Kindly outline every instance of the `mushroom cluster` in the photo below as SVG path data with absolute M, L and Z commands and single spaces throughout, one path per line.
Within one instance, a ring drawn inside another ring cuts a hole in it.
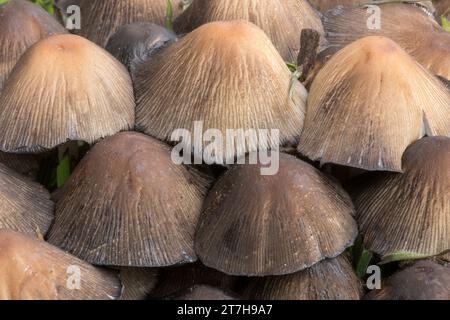
M 317 300 L 450 299 L 450 33 L 446 32 L 449 1 L 372 3 L 362 0 L 175 0 L 55 0 L 55 16 L 28 0 L 0 0 L 0 300 L 133 300 L 156 299 L 183 300 Z

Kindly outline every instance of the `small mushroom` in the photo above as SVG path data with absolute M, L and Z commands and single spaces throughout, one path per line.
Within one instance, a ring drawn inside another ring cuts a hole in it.
M 44 187 L 15 172 L 4 165 L 0 163 L 0 229 L 12 229 L 34 237 L 41 237 L 46 234 L 53 219 L 54 204 L 50 199 L 50 194 Z
M 262 29 L 268 36 L 283 58 L 287 61 L 295 61 L 299 48 L 299 39 L 301 30 L 306 28 L 315 29 L 323 36 L 324 32 L 320 18 L 316 12 L 310 5 L 307 0 L 249 0 L 245 1 L 237 0 L 194 0 L 192 4 L 174 21 L 174 28 L 177 33 L 188 33 L 206 23 L 217 21 L 246 20 L 253 23 Z
M 200 27 L 172 45 L 163 50 L 141 65 L 134 76 L 135 93 L 137 101 L 136 122 L 137 127 L 152 136 L 164 141 L 171 141 L 174 130 L 183 129 L 194 132 L 196 121 L 201 121 L 204 131 L 212 128 L 220 131 L 223 136 L 227 137 L 227 130 L 244 130 L 275 129 L 279 130 L 280 142 L 295 144 L 303 123 L 306 90 L 292 75 L 285 63 L 262 30 L 247 21 L 233 21 L 229 22 L 213 22 Z M 279 143 L 270 139 L 264 144 L 250 137 L 247 142 L 228 143 L 220 152 L 223 156 L 223 162 L 256 150 L 279 148 Z M 192 147 L 192 143 L 185 142 L 188 148 Z M 206 160 L 214 162 L 214 160 L 206 156 Z
M 120 298 L 122 300 L 145 300 L 155 287 L 158 281 L 159 269 L 153 268 L 144 268 L 124 267 L 120 269 L 120 277 L 123 289 L 122 294 Z
M 81 15 L 81 28 L 73 30 L 78 35 L 85 37 L 94 42 L 101 47 L 105 47 L 109 39 L 121 26 L 132 23 L 139 22 L 145 22 L 154 23 L 160 25 L 165 25 L 168 0 L 71 0 L 62 0 L 59 6 L 63 16 L 67 16 L 67 7 L 75 5 L 79 7 Z M 183 8 L 183 0 L 171 0 L 174 18 L 182 12 Z
M 354 271 L 351 264 L 344 254 L 336 258 L 324 260 L 307 269 L 289 275 L 252 278 L 244 291 L 243 297 L 254 300 L 360 300 L 363 291 L 361 283 Z
M 357 226 L 353 218 L 354 210 L 350 198 L 340 186 L 310 165 L 286 154 L 280 154 L 278 174 L 271 176 L 260 175 L 261 164 L 235 165 L 220 178 L 206 198 L 195 240 L 196 253 L 205 265 L 231 275 L 252 276 L 283 275 L 302 270 L 326 258 L 336 257 L 352 244 L 357 234 Z
M 109 39 L 105 49 L 125 65 L 130 72 L 132 74 L 135 69 L 136 64 L 145 62 L 155 51 L 176 41 L 176 35 L 167 29 L 152 23 L 135 23 L 121 26 L 116 33 Z
M 391 276 L 381 283 L 381 290 L 374 290 L 367 294 L 364 299 L 369 300 L 450 300 L 450 267 L 441 265 L 433 261 L 425 260 L 416 262 L 412 265 L 407 267 Z
M 367 170 L 402 171 L 401 157 L 408 145 L 426 135 L 450 135 L 450 94 L 443 84 L 415 61 L 394 42 L 386 37 L 371 36 L 356 41 L 341 50 L 331 58 L 319 72 L 312 84 L 307 104 L 307 112 L 304 127 L 300 139 L 298 151 L 312 160 L 321 162 L 321 164 L 330 163 Z
M 450 188 L 450 137 L 427 137 L 411 145 L 406 151 L 403 157 L 403 166 L 404 174 L 392 173 L 381 173 L 373 180 L 366 180 L 364 185 L 360 186 L 354 195 L 358 223 L 361 231 L 364 235 L 365 246 L 370 250 L 382 256 L 390 256 L 401 253 L 423 256 L 429 256 L 438 255 L 450 249 L 450 204 L 449 200 Z
M 53 34 L 66 33 L 66 30 L 50 15 L 40 7 L 31 3 L 30 1 L 20 0 L 10 0 L 5 3 L 0 5 L 0 75 L 0 92 L 10 72 L 22 54 L 32 45 L 38 41 L 47 37 Z
M 41 152 L 55 147 L 69 140 L 80 140 L 91 143 L 99 139 L 133 127 L 135 107 L 131 79 L 125 67 L 104 50 L 84 38 L 74 35 L 54 35 L 43 40 L 34 45 L 21 57 L 4 86 L 0 99 L 0 149 L 6 152 L 26 153 Z
M 377 5 L 380 10 L 379 15 L 375 12 L 369 13 L 367 7 L 351 8 L 338 7 L 325 13 L 323 19 L 326 37 L 331 46 L 344 46 L 364 37 L 376 35 L 388 37 L 397 43 L 409 54 L 421 64 L 435 74 L 450 80 L 450 33 L 444 31 L 435 20 L 432 14 L 420 7 L 414 5 L 402 3 L 389 3 Z
M 58 200 L 56 205 L 55 220 L 48 237 L 49 242 L 93 264 L 100 265 L 134 267 L 159 267 L 196 261 L 194 250 L 194 234 L 205 193 L 209 185 L 209 179 L 195 170 L 172 162 L 170 148 L 162 143 L 152 138 L 138 133 L 127 132 L 115 135 L 96 144 L 78 165 L 63 189 L 58 192 Z
M 2 229 L 0 233 L 0 300 L 107 300 L 116 299 L 120 296 L 121 288 L 119 280 L 116 273 L 91 266 L 85 262 L 62 251 L 40 240 L 34 239 L 13 231 Z

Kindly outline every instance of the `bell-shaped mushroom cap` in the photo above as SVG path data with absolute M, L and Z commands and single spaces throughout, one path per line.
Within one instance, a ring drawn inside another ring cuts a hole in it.
M 301 135 L 298 151 L 312 160 L 320 160 L 322 164 L 330 163 L 370 170 L 401 171 L 401 157 L 408 145 L 425 135 L 450 135 L 450 95 L 445 87 L 437 78 L 430 74 L 389 38 L 373 36 L 358 40 L 341 50 L 328 61 L 315 78 L 310 91 L 304 129 Z
M 10 0 L 4 4 L 0 4 L 0 74 L 0 92 L 10 72 L 22 54 L 32 45 L 38 41 L 53 34 L 62 33 L 66 33 L 66 30 L 50 15 L 40 7 L 31 3 L 30 1 L 22 0 Z
M 109 39 L 106 49 L 109 52 L 126 66 L 130 72 L 133 72 L 137 63 L 142 63 L 147 59 L 157 50 L 173 42 L 177 39 L 174 33 L 158 25 L 151 23 L 134 23 L 120 27 L 116 33 Z
M 257 26 L 245 21 L 233 21 L 231 22 L 214 22 L 202 26 L 162 51 L 140 66 L 134 76 L 135 91 L 137 100 L 136 118 L 137 126 L 148 134 L 165 141 L 171 141 L 174 130 L 182 128 L 194 133 L 195 121 L 202 121 L 205 130 L 213 128 L 219 130 L 225 137 L 227 129 L 275 129 L 279 130 L 281 143 L 296 142 L 303 123 L 306 91 L 300 83 L 295 80 L 285 63 L 264 33 Z M 278 143 L 271 139 L 264 145 L 250 138 L 248 144 L 236 142 L 236 149 L 227 145 L 226 150 L 220 150 L 226 160 L 257 150 L 278 147 Z
M 416 60 L 434 74 L 450 79 L 450 34 L 444 31 L 429 13 L 421 7 L 408 4 L 396 3 L 398 4 L 382 4 L 376 7 L 381 11 L 374 10 L 369 15 L 367 7 L 351 8 L 339 7 L 324 14 L 323 21 L 327 39 L 330 45 L 344 46 L 360 38 L 373 35 L 386 36 L 397 43 Z
M 300 33 L 302 29 L 313 29 L 319 32 L 323 36 L 324 33 L 322 24 L 319 16 L 306 0 L 229 0 L 225 1 L 221 0 L 194 0 L 188 9 L 175 20 L 174 25 L 176 33 L 185 33 L 190 32 L 195 29 L 206 23 L 217 21 L 244 20 L 250 21 L 262 29 L 269 37 L 283 58 L 288 61 L 295 61 L 299 50 L 300 42 Z
M 357 227 L 353 217 L 353 206 L 349 197 L 342 188 L 313 167 L 289 155 L 280 154 L 278 174 L 271 176 L 260 175 L 261 165 L 235 165 L 220 178 L 207 197 L 195 239 L 197 255 L 205 265 L 232 275 L 259 276 L 289 274 L 306 268 L 325 258 L 336 257 L 352 244 L 357 234 Z
M 215 300 L 219 301 L 228 300 L 237 300 L 237 297 L 230 293 L 225 292 L 223 289 L 213 287 L 205 285 L 196 285 L 190 288 L 176 296 L 170 298 L 168 299 L 175 300 Z
M 384 173 L 360 188 L 354 195 L 358 223 L 361 231 L 365 237 L 365 244 L 368 249 L 384 256 L 388 256 L 399 253 L 409 253 L 417 255 L 439 255 L 450 248 L 450 138 L 444 137 L 429 137 L 418 141 L 408 148 L 403 157 L 403 164 L 404 174 L 390 173 Z
M 13 171 L 0 163 L 0 229 L 11 229 L 36 237 L 40 235 L 44 235 L 48 230 L 53 219 L 53 213 L 54 205 L 50 198 L 49 192 L 42 186 Z
M 382 283 L 381 290 L 374 290 L 367 294 L 364 299 L 371 300 L 450 300 L 450 268 L 439 264 L 433 261 L 425 260 L 417 262 L 410 266 L 396 273 L 388 278 Z
M 105 47 L 109 39 L 121 26 L 132 23 L 139 22 L 149 22 L 161 25 L 165 25 L 168 0 L 69 0 L 65 0 L 58 4 L 64 16 L 68 7 L 75 5 L 80 8 L 81 18 L 81 28 L 72 30 L 77 34 L 87 38 L 102 47 Z M 182 12 L 183 6 L 183 0 L 172 0 L 174 18 Z
M 97 143 L 75 169 L 74 173 L 59 194 L 56 206 L 55 221 L 49 233 L 49 242 L 93 264 L 102 265 L 144 267 L 159 267 L 194 261 L 196 257 L 194 251 L 194 233 L 209 180 L 195 170 L 172 163 L 169 147 L 154 139 L 138 133 L 121 133 Z
M 80 140 L 91 143 L 101 138 L 134 127 L 134 100 L 131 79 L 125 67 L 104 50 L 84 38 L 73 35 L 55 35 L 39 42 L 33 46 L 22 56 L 5 84 L 0 100 L 0 149 L 9 152 L 38 152 L 52 148 L 69 140 Z
M 97 268 L 42 241 L 33 239 L 19 233 L 8 230 L 0 230 L 0 287 L 0 300 L 106 300 L 115 299 L 120 296 L 121 290 L 119 279 L 115 273 Z
M 236 283 L 238 278 L 227 275 L 213 269 L 208 268 L 197 262 L 192 264 L 161 269 L 157 284 L 151 293 L 151 297 L 157 299 L 179 296 L 187 290 L 196 286 L 203 286 L 203 285 L 220 288 L 226 291 L 232 291 Z
M 29 177 L 34 177 L 37 175 L 42 158 L 42 155 L 32 154 L 14 154 L 2 152 L 0 150 L 0 163 L 4 164 L 9 168 L 17 172 Z
M 122 300 L 145 300 L 155 287 L 158 281 L 159 269 L 153 268 L 133 268 L 125 267 L 120 269 L 120 277 L 123 289 L 122 294 L 120 298 Z
M 327 259 L 320 262 L 307 269 L 289 275 L 252 278 L 244 291 L 243 296 L 248 299 L 265 300 L 359 300 L 362 294 L 362 286 L 360 281 L 353 270 L 352 265 L 344 255 L 331 259 Z

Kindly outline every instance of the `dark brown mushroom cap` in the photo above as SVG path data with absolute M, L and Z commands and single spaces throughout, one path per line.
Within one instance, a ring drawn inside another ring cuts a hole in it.
M 116 33 L 111 36 L 106 46 L 106 50 L 124 64 L 130 72 L 133 72 L 137 63 L 141 63 L 148 59 L 155 51 L 177 40 L 176 35 L 167 29 L 152 23 L 134 23 L 120 27 Z
M 196 263 L 160 269 L 158 281 L 154 289 L 151 293 L 151 297 L 157 299 L 179 296 L 191 288 L 198 286 L 208 286 L 222 289 L 225 291 L 232 291 L 236 283 L 238 278 L 224 274 L 216 270 L 205 267 L 201 263 L 197 262 Z
M 419 7 L 414 5 L 401 3 L 388 3 L 377 5 L 380 9 L 381 24 L 372 28 L 368 28 L 368 14 L 367 7 L 352 8 L 348 7 L 344 8 L 340 7 L 325 13 L 323 18 L 323 22 L 327 39 L 330 45 L 345 46 L 360 38 L 373 35 L 384 36 L 388 37 L 397 43 L 409 54 L 421 64 L 435 74 L 450 80 L 450 34 L 442 29 L 431 14 Z
M 226 292 L 221 289 L 205 285 L 196 285 L 183 292 L 176 296 L 170 298 L 170 300 L 216 300 L 220 301 L 229 300 L 237 300 L 237 298 L 231 293 Z
M 361 230 L 365 237 L 365 244 L 368 249 L 384 256 L 388 256 L 397 253 L 409 253 L 421 255 L 437 255 L 450 249 L 450 204 L 449 200 L 450 188 L 450 138 L 444 137 L 427 137 L 411 145 L 406 151 L 403 157 L 404 174 L 388 173 L 380 174 L 377 178 L 358 190 L 354 196 L 358 222 Z
M 324 260 L 307 269 L 288 275 L 257 278 L 252 278 L 244 291 L 243 296 L 248 299 L 257 300 L 360 300 L 363 291 L 361 283 L 354 271 L 351 264 L 345 256 L 346 255 L 342 255 L 336 258 Z
M 325 258 L 337 256 L 352 244 L 357 234 L 357 227 L 353 217 L 353 206 L 348 196 L 341 187 L 310 165 L 286 154 L 280 154 L 278 175 L 264 176 L 260 173 L 261 165 L 235 165 L 220 178 L 207 197 L 195 240 L 197 255 L 205 265 L 231 275 L 259 276 L 288 274 L 307 268 Z
M 0 6 L 0 92 L 10 72 L 22 54 L 32 45 L 40 40 L 53 34 L 66 33 L 66 30 L 50 15 L 40 7 L 31 3 L 30 1 L 20 0 L 11 0 Z
M 174 28 L 177 33 L 186 33 L 190 32 L 204 24 L 211 22 L 218 21 L 246 20 L 253 23 L 262 29 L 269 37 L 283 58 L 287 61 L 295 61 L 298 53 L 300 44 L 299 40 L 301 30 L 307 28 L 316 30 L 323 36 L 324 33 L 322 24 L 319 16 L 306 0 L 250 0 L 246 1 L 236 0 L 194 0 L 192 4 L 174 22 Z
M 382 282 L 381 290 L 374 290 L 367 294 L 364 299 L 371 300 L 450 300 L 450 268 L 439 264 L 433 261 L 424 260 L 416 262 L 412 265 L 394 274 Z
M 133 127 L 134 123 L 134 98 L 130 75 L 124 67 L 108 53 L 91 42 L 81 37 L 73 35 L 56 35 L 47 38 L 34 45 L 21 57 L 4 86 L 0 99 L 0 149 L 9 152 L 38 152 L 50 149 L 69 140 L 80 140 L 92 143 L 99 139 Z
M 12 229 L 34 237 L 45 235 L 51 224 L 53 217 L 54 204 L 50 199 L 50 194 L 44 187 L 13 171 L 0 163 L 0 229 Z
M 396 44 L 388 38 L 372 36 L 355 41 L 334 55 L 319 72 L 311 86 L 304 128 L 300 138 L 298 151 L 312 160 L 320 160 L 322 164 L 331 163 L 368 170 L 401 171 L 401 157 L 408 145 L 425 135 L 450 135 L 450 94 L 440 81 L 424 69 Z
M 134 76 L 135 91 L 137 100 L 136 119 L 137 127 L 152 136 L 164 141 L 171 141 L 174 130 L 182 128 L 194 132 L 194 121 L 203 121 L 204 130 L 212 128 L 219 130 L 225 138 L 228 129 L 278 129 L 280 133 L 280 142 L 296 144 L 303 122 L 306 90 L 292 75 L 285 63 L 264 33 L 257 26 L 245 21 L 233 21 L 231 22 L 213 22 L 200 27 L 142 64 Z M 278 148 L 278 143 L 271 140 L 261 147 L 260 141 L 249 139 L 248 144 L 236 142 L 236 148 L 227 146 L 223 152 L 225 161 L 259 149 Z
M 63 0 L 58 6 L 61 10 L 62 14 L 65 15 L 67 8 L 72 5 L 76 5 L 80 7 L 81 17 L 81 29 L 73 31 L 77 34 L 87 38 L 102 47 L 105 47 L 109 39 L 121 26 L 132 23 L 139 22 L 145 22 L 154 23 L 160 25 L 165 25 L 166 18 L 167 0 L 67 0 Z M 174 18 L 182 12 L 183 8 L 182 0 L 172 0 Z
M 33 239 L 19 233 L 8 230 L 0 230 L 0 300 L 107 300 L 119 298 L 121 291 L 121 286 L 116 273 L 91 266 L 85 262 L 58 249 L 42 241 Z M 80 271 L 80 285 L 78 290 L 76 275 Z
M 145 300 L 155 287 L 158 281 L 159 269 L 155 268 L 135 268 L 124 267 L 120 269 L 120 277 L 123 289 L 122 294 L 120 298 L 122 300 Z
M 93 264 L 102 265 L 144 267 L 158 267 L 196 261 L 193 238 L 205 193 L 210 181 L 194 169 L 172 163 L 170 148 L 157 140 L 138 133 L 127 132 L 115 135 L 96 144 L 80 163 L 58 196 L 54 223 L 49 234 L 49 242 Z

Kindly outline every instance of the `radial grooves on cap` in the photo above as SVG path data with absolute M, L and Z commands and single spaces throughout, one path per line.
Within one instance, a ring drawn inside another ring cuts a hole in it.
M 44 187 L 24 177 L 8 168 L 0 163 L 0 229 L 12 229 L 37 238 L 39 233 L 45 235 L 53 219 L 54 204 L 50 199 L 50 194 Z
M 102 47 L 106 46 L 108 40 L 121 26 L 136 22 L 151 22 L 163 26 L 165 25 L 167 0 L 72 0 L 68 0 L 63 3 L 62 8 L 63 14 L 68 6 L 72 5 L 76 5 L 80 7 L 82 28 L 78 30 L 74 30 L 76 34 L 83 36 L 94 42 Z M 174 13 L 176 17 L 181 11 L 182 7 L 181 0 L 172 0 Z
M 307 28 L 317 30 L 322 36 L 324 33 L 322 24 L 318 15 L 306 0 L 229 0 L 225 1 L 221 0 L 194 0 L 190 7 L 174 21 L 174 28 L 179 33 L 188 33 L 206 23 L 217 21 L 246 20 L 253 23 L 262 29 L 269 37 L 283 58 L 288 61 L 295 61 L 299 50 L 300 42 L 299 43 L 301 30 Z
M 1 5 L 0 10 L 0 69 L 0 92 L 10 72 L 22 54 L 32 45 L 38 41 L 53 34 L 62 33 L 66 33 L 66 30 L 50 15 L 38 6 L 24 0 L 10 0 L 8 3 Z
M 100 142 L 83 158 L 59 196 L 59 200 L 56 205 L 55 221 L 49 234 L 49 242 L 93 264 L 102 265 L 144 267 L 159 267 L 194 261 L 196 257 L 193 248 L 193 239 L 204 196 L 209 185 L 209 180 L 194 169 L 174 164 L 171 159 L 170 148 L 154 139 L 137 133 L 121 133 Z
M 94 267 L 81 260 L 62 251 L 42 241 L 33 239 L 19 233 L 7 230 L 0 230 L 0 278 L 0 300 L 104 300 L 117 299 L 121 292 L 121 286 L 116 273 Z M 79 287 L 75 279 L 79 279 Z M 79 271 L 80 278 L 76 278 Z
M 196 252 L 203 263 L 227 274 L 253 276 L 280 275 L 292 273 L 306 268 L 325 258 L 337 256 L 352 244 L 357 232 L 356 222 L 352 219 L 353 205 L 344 190 L 313 167 L 290 156 L 281 153 L 279 173 L 274 176 L 261 176 L 259 165 L 237 165 L 233 167 L 220 178 L 207 197 L 196 235 Z
M 244 21 L 233 22 L 217 22 L 204 25 L 164 50 L 141 66 L 134 78 L 137 102 L 136 117 L 137 126 L 149 134 L 162 140 L 169 141 L 174 130 L 181 128 L 194 132 L 194 121 L 203 121 L 203 129 L 216 128 L 226 137 L 227 129 L 279 129 L 281 143 L 296 141 L 303 122 L 306 91 L 298 81 L 294 80 L 285 63 L 264 33 L 254 25 Z M 249 139 L 248 144 L 236 143 L 237 152 L 227 144 L 224 158 L 229 159 L 259 149 L 278 148 L 278 142 L 270 138 L 266 141 Z
M 244 298 L 255 300 L 359 300 L 363 292 L 361 283 L 355 273 L 351 264 L 345 256 L 346 255 L 342 255 L 336 258 L 324 260 L 307 269 L 288 275 L 257 278 L 251 279 L 249 284 L 244 291 Z
M 368 21 L 367 8 L 363 7 L 355 8 L 345 8 L 339 7 L 324 13 L 323 22 L 327 39 L 332 46 L 345 46 L 358 39 L 366 36 L 375 35 L 385 36 L 390 38 L 397 43 L 417 61 L 432 72 L 445 78 L 450 80 L 450 34 L 444 31 L 435 20 L 433 16 L 429 15 L 419 8 L 410 4 L 400 4 L 382 4 L 378 6 L 380 10 L 381 23 L 379 27 L 375 25 L 371 28 L 368 28 Z
M 385 256 L 401 252 L 409 252 L 414 254 L 437 255 L 450 249 L 450 203 L 448 197 L 450 193 L 450 138 L 440 137 L 422 139 L 409 147 L 405 154 L 403 162 L 405 174 L 387 173 L 383 174 L 363 188 L 355 193 L 355 204 L 357 211 L 357 219 L 367 247 L 378 254 Z
M 383 37 L 366 37 L 351 44 L 341 50 L 327 62 L 314 81 L 310 91 L 304 128 L 300 138 L 298 151 L 315 161 L 320 160 L 322 164 L 332 163 L 369 170 L 401 171 L 401 157 L 408 145 L 425 135 L 450 135 L 450 95 L 444 86 L 391 40 Z
M 133 127 L 134 123 L 134 99 L 131 79 L 126 69 L 107 52 L 85 39 L 74 35 L 56 35 L 48 38 L 36 44 L 23 55 L 12 72 L 0 97 L 0 150 L 11 152 L 41 152 L 61 144 L 69 140 L 80 140 L 92 143 L 99 139 Z

